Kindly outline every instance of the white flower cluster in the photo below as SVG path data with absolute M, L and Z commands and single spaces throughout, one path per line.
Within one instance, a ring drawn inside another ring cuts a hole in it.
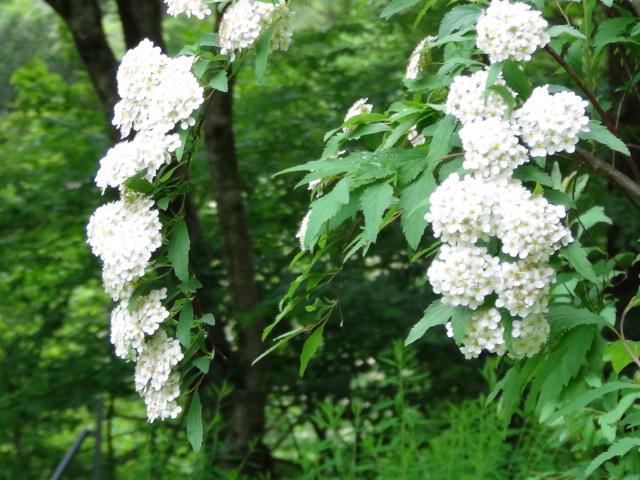
M 460 350 L 467 359 L 478 357 L 483 349 L 493 353 L 503 355 L 506 351 L 504 336 L 504 328 L 500 323 L 501 317 L 499 311 L 493 308 L 482 311 L 477 311 L 472 314 L 465 328 L 465 333 Z M 448 337 L 453 337 L 453 328 L 451 322 L 446 324 Z
M 167 289 L 153 290 L 149 295 L 138 297 L 133 308 L 133 313 L 129 313 L 129 299 L 125 297 L 111 313 L 111 343 L 115 346 L 116 355 L 124 359 L 135 359 L 135 355 L 141 353 L 145 346 L 145 335 L 153 335 L 161 323 L 169 317 L 170 313 L 160 302 L 166 298 Z
M 152 254 L 162 244 L 161 227 L 158 211 L 153 208 L 153 199 L 143 195 L 130 193 L 124 199 L 106 204 L 98 208 L 91 217 L 87 226 L 88 242 L 94 254 L 103 261 L 103 277 L 104 287 L 115 301 L 127 296 L 128 286 L 136 279 L 144 275 Z
M 508 110 L 508 105 L 500 95 L 492 91 L 485 100 L 485 92 L 488 76 L 487 70 L 480 70 L 469 76 L 459 75 L 455 77 L 450 87 L 445 106 L 446 113 L 451 114 L 463 123 L 471 122 L 480 118 L 489 118 L 493 117 L 502 118 Z M 505 86 L 504 80 L 500 77 L 496 80 L 495 85 L 501 86 Z
M 354 103 L 349 109 L 346 114 L 343 122 L 346 122 L 350 119 L 356 116 L 371 113 L 374 105 L 366 103 L 368 100 L 368 98 L 361 98 Z M 353 130 L 357 127 L 354 125 L 342 128 L 343 132 L 348 132 Z
M 553 94 L 548 93 L 548 85 L 535 88 L 531 96 L 525 103 L 522 108 L 515 112 L 514 117 L 522 131 L 522 138 L 531 150 L 531 156 L 543 156 L 562 151 L 574 153 L 580 131 L 589 131 L 587 125 L 589 120 L 585 115 L 585 108 L 589 104 L 573 92 L 564 91 Z
M 425 67 L 430 60 L 430 56 L 428 46 L 437 40 L 437 37 L 432 36 L 428 36 L 419 42 L 412 53 L 408 63 L 405 77 L 408 79 L 416 79 L 421 69 Z
M 541 313 L 546 311 L 548 302 L 547 296 L 550 289 L 550 284 L 555 281 L 555 270 L 546 264 L 518 261 L 513 263 L 507 262 L 502 263 L 495 287 L 498 298 L 495 303 L 496 307 L 506 308 L 512 316 L 525 317 L 534 313 Z
M 477 36 L 477 47 L 489 54 L 491 63 L 495 63 L 508 59 L 519 61 L 523 60 L 528 61 L 536 49 L 544 47 L 550 40 L 550 36 L 543 31 L 547 26 L 547 22 L 543 19 L 540 12 L 531 9 L 529 5 L 519 2 L 511 3 L 507 0 L 492 0 L 490 5 L 478 21 L 476 26 Z
M 521 320 L 513 320 L 511 337 L 512 336 L 510 356 L 517 359 L 521 359 L 525 357 L 531 357 L 540 351 L 541 346 L 546 342 L 550 332 L 550 326 L 542 314 L 531 314 Z
M 184 358 L 179 343 L 176 339 L 170 339 L 164 331 L 159 331 L 145 346 L 138 358 L 135 373 L 135 382 L 136 390 L 145 400 L 149 422 L 153 422 L 157 418 L 163 419 L 168 418 L 176 418 L 182 408 L 175 403 L 180 393 L 180 378 L 178 372 L 173 368 Z
M 259 1 L 245 0 L 237 0 L 228 7 L 221 20 L 218 39 L 222 54 L 229 54 L 232 62 L 235 58 L 236 52 L 254 46 L 261 35 L 272 24 L 274 28 L 270 43 L 270 50 L 288 50 L 293 32 L 292 27 L 292 18 L 295 13 L 290 11 L 287 6 L 285 0 L 280 0 L 276 3 L 267 3 Z
M 202 20 L 206 16 L 211 14 L 211 9 L 201 0 L 164 0 L 168 7 L 167 11 L 169 15 L 176 16 L 183 13 L 189 17 L 192 15 Z
M 198 108 L 203 101 L 203 89 L 191 71 L 194 58 L 185 56 L 174 59 L 162 54 L 159 47 L 155 47 L 150 40 L 145 39 L 135 48 L 128 51 L 123 58 L 117 74 L 118 90 L 121 100 L 115 105 L 113 124 L 120 129 L 123 137 L 128 136 L 131 130 L 153 130 L 159 133 L 166 133 L 174 129 L 178 123 L 183 129 L 195 123 L 191 116 L 194 110 Z
M 302 220 L 300 225 L 299 230 L 296 235 L 296 239 L 298 237 L 301 250 L 306 250 L 305 243 L 305 239 L 308 226 L 309 219 L 311 214 L 311 209 L 305 215 Z

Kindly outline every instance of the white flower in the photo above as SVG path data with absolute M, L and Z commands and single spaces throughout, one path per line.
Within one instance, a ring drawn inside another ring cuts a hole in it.
M 115 348 L 117 357 L 135 359 L 135 352 L 141 353 L 144 347 L 145 336 L 154 334 L 161 323 L 169 317 L 170 313 L 160 302 L 166 297 L 167 290 L 164 288 L 160 290 L 153 290 L 149 295 L 139 297 L 136 301 L 131 314 L 129 312 L 129 299 L 125 298 L 116 306 L 111 315 L 111 332 L 110 339 Z
M 306 233 L 308 226 L 308 222 L 311 214 L 311 210 L 309 210 L 302 219 L 299 230 L 296 236 L 299 240 L 301 250 L 306 250 L 305 243 L 305 239 Z
M 512 316 L 526 317 L 531 314 L 547 312 L 548 298 L 550 286 L 555 280 L 555 270 L 544 263 L 533 263 L 520 260 L 513 263 L 505 262 L 501 264 L 501 269 L 496 280 L 496 292 L 498 296 L 495 306 L 506 308 Z
M 530 147 L 532 156 L 544 156 L 563 151 L 571 153 L 575 151 L 575 146 L 579 140 L 578 134 L 583 131 L 590 131 L 587 126 L 589 119 L 584 113 L 588 103 L 573 92 L 564 91 L 549 95 L 548 85 L 535 88 L 531 96 L 519 110 L 514 113 L 514 117 L 521 129 L 523 141 Z
M 153 200 L 149 197 L 137 194 L 130 193 L 125 195 L 125 199 L 109 203 L 98 208 L 91 217 L 87 226 L 88 242 L 94 254 L 103 260 L 103 280 L 105 288 L 115 301 L 122 298 L 129 292 L 131 282 L 143 275 L 153 252 L 162 244 L 161 227 L 158 211 L 153 208 Z
M 121 99 L 115 106 L 113 124 L 119 128 L 123 137 L 127 137 L 131 130 L 152 130 L 158 134 L 167 133 L 178 124 L 184 129 L 196 122 L 190 115 L 203 101 L 203 89 L 191 71 L 194 59 L 190 57 L 181 57 L 173 59 L 161 53 L 159 47 L 155 47 L 151 41 L 145 39 L 136 47 L 125 54 L 117 74 L 118 91 Z
M 540 12 L 531 9 L 529 5 L 520 2 L 512 3 L 506 0 L 492 0 L 490 5 L 478 21 L 476 26 L 477 36 L 477 47 L 489 54 L 491 63 L 496 63 L 510 58 L 517 61 L 523 60 L 528 61 L 537 48 L 543 48 L 550 40 L 550 36 L 543 31 L 547 26 L 547 22 L 543 19 Z
M 373 106 L 367 103 L 368 98 L 361 98 L 354 103 L 349 109 L 345 115 L 343 123 L 356 116 L 371 113 Z M 354 130 L 356 127 L 356 125 L 351 125 L 342 129 L 344 133 Z
M 453 246 L 444 244 L 441 248 L 438 258 L 433 261 L 427 272 L 428 277 L 434 292 L 443 295 L 442 302 L 455 306 L 462 305 L 475 309 L 482 304 L 486 296 L 493 292 L 495 285 L 495 280 L 500 270 L 499 260 L 488 254 L 486 248 L 464 245 Z
M 425 135 L 417 131 L 416 125 L 413 125 L 409 130 L 407 134 L 407 138 L 411 145 L 415 147 L 422 145 L 426 143 L 426 139 Z
M 493 177 L 509 177 L 516 167 L 528 161 L 527 149 L 520 144 L 517 136 L 519 132 L 518 127 L 496 117 L 485 119 L 479 119 L 465 124 L 459 133 L 465 153 L 463 167 L 468 170 L 472 170 L 476 176 Z
M 424 68 L 430 60 L 429 49 L 425 48 L 430 44 L 436 41 L 438 37 L 428 36 L 421 40 L 413 51 L 408 63 L 405 77 L 408 79 L 415 79 L 422 68 Z
M 189 17 L 193 15 L 202 20 L 206 16 L 211 14 L 211 9 L 201 0 L 164 0 L 168 7 L 168 11 L 169 15 L 176 16 L 182 13 L 186 14 Z
M 483 350 L 501 355 L 506 352 L 504 336 L 504 327 L 500 325 L 501 317 L 499 312 L 494 308 L 487 310 L 474 312 L 468 321 L 465 329 L 465 333 L 460 350 L 467 359 L 478 357 Z M 450 322 L 446 325 L 448 337 L 453 337 L 453 329 Z
M 542 345 L 547 341 L 550 331 L 549 324 L 543 316 L 539 314 L 532 314 L 520 320 L 513 321 L 512 326 L 512 335 L 511 347 L 509 355 L 514 358 L 519 359 L 526 357 L 531 357 L 540 351 Z
M 485 101 L 485 95 L 488 73 L 486 70 L 480 70 L 471 75 L 459 75 L 455 77 L 450 87 L 446 102 L 445 109 L 446 113 L 451 114 L 463 123 L 471 122 L 481 117 L 485 118 L 492 117 L 502 118 L 509 108 L 503 98 L 495 92 L 491 92 Z M 494 85 L 505 86 L 504 80 L 499 76 Z
M 181 144 L 178 134 L 167 135 L 153 131 L 142 131 L 135 136 L 133 140 L 119 143 L 110 149 L 100 163 L 100 167 L 95 178 L 96 185 L 104 191 L 108 186 L 115 187 L 121 187 L 127 179 L 146 169 L 145 180 L 152 181 L 161 166 L 170 162 L 171 158 L 170 152 L 175 151 Z
M 261 35 L 269 26 L 274 25 L 274 29 L 270 44 L 270 50 L 288 50 L 293 32 L 292 27 L 292 18 L 295 14 L 289 10 L 284 0 L 278 0 L 276 4 L 247 0 L 237 0 L 228 7 L 223 16 L 221 21 L 218 39 L 222 54 L 229 54 L 232 62 L 237 51 L 253 47 Z
M 157 418 L 176 418 L 182 408 L 176 405 L 176 400 L 179 395 L 180 378 L 179 374 L 174 368 L 183 358 L 179 342 L 175 339 L 170 339 L 164 331 L 159 331 L 150 341 L 146 343 L 138 358 L 135 373 L 135 383 L 136 391 L 144 398 L 147 408 L 148 422 L 152 422 Z

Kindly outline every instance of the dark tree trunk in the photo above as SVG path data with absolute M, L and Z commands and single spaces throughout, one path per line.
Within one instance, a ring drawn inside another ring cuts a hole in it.
M 130 0 L 116 0 L 121 21 L 126 45 L 128 49 L 135 47 L 145 38 L 151 40 L 155 45 L 160 46 L 162 50 L 166 50 L 162 34 L 162 3 L 160 0 L 142 1 L 138 0 L 134 1 Z

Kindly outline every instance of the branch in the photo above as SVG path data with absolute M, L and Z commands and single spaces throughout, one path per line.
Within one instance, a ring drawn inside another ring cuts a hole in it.
M 577 147 L 576 152 L 584 162 L 586 166 L 590 168 L 594 172 L 600 175 L 621 190 L 640 200 L 640 185 L 606 162 L 597 157 L 596 155 L 580 147 Z

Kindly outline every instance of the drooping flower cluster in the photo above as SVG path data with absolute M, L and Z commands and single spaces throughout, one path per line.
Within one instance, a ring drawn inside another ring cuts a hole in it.
M 419 42 L 412 53 L 408 63 L 405 77 L 408 79 L 416 79 L 420 71 L 427 65 L 430 60 L 430 55 L 427 47 L 432 43 L 436 41 L 438 37 L 428 36 Z
M 145 399 L 149 421 L 159 418 L 175 417 L 180 410 L 175 401 L 179 394 L 179 373 L 172 370 L 182 357 L 178 341 L 169 338 L 159 326 L 171 315 L 162 303 L 167 294 L 165 289 L 155 290 L 144 296 L 132 298 L 137 283 L 151 264 L 152 255 L 162 244 L 162 226 L 152 198 L 129 190 L 126 186 L 127 179 L 144 172 L 143 179 L 153 181 L 161 167 L 171 161 L 171 155 L 181 144 L 179 135 L 170 132 L 178 125 L 184 128 L 195 123 L 191 113 L 203 102 L 203 91 L 191 70 L 193 59 L 186 57 L 173 59 L 165 55 L 148 40 L 143 40 L 138 46 L 126 53 L 117 72 L 118 92 L 122 99 L 115 105 L 113 122 L 125 138 L 136 131 L 134 138 L 115 145 L 101 161 L 95 182 L 104 191 L 108 187 L 120 188 L 121 199 L 99 207 L 92 216 L 87 227 L 88 241 L 94 254 L 103 260 L 103 282 L 105 289 L 118 303 L 111 315 L 111 340 L 119 357 L 137 361 L 136 388 Z M 208 9 L 201 1 L 168 1 L 171 12 L 203 15 Z
M 235 58 L 236 52 L 254 46 L 259 38 L 269 26 L 273 26 L 274 30 L 270 42 L 270 50 L 288 50 L 293 32 L 292 27 L 292 18 L 295 14 L 289 10 L 284 0 L 280 0 L 276 3 L 267 3 L 249 0 L 237 0 L 228 7 L 223 16 L 220 26 L 218 39 L 222 54 L 229 54 L 232 62 Z
M 550 38 L 544 31 L 548 24 L 542 17 L 540 12 L 531 9 L 529 5 L 519 2 L 511 3 L 507 0 L 492 0 L 490 5 L 478 21 L 476 26 L 477 36 L 477 46 L 489 54 L 491 62 L 495 63 L 508 59 L 519 61 L 523 60 L 528 61 L 536 50 L 543 47 L 549 42 Z
M 202 2 L 202 0 L 164 0 L 168 7 L 167 11 L 169 15 L 176 16 L 183 13 L 190 17 L 192 15 L 202 20 L 206 16 L 211 14 L 211 10 L 208 5 Z

